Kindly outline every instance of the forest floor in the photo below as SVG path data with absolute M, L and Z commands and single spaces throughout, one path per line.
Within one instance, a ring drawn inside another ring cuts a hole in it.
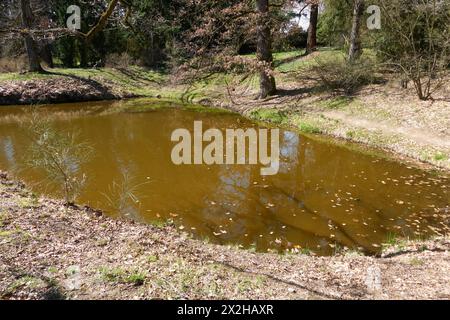
M 386 246 L 381 257 L 364 256 L 354 252 L 328 257 L 318 257 L 305 254 L 287 254 L 283 255 L 251 252 L 232 247 L 215 245 L 195 240 L 171 226 L 158 227 L 140 224 L 131 221 L 111 219 L 92 209 L 75 207 L 66 208 L 62 202 L 46 198 L 38 198 L 28 191 L 22 183 L 10 180 L 5 173 L 0 172 L 0 299 L 450 299 L 450 239 L 444 237 L 420 242 L 401 241 Z
M 233 110 L 256 120 L 274 123 L 279 126 L 294 128 L 307 134 L 324 134 L 363 144 L 392 152 L 396 155 L 424 163 L 449 171 L 450 167 L 450 74 L 448 80 L 440 90 L 434 94 L 434 99 L 429 101 L 421 101 L 415 96 L 414 88 L 402 89 L 399 80 L 387 75 L 382 84 L 373 84 L 364 87 L 352 96 L 342 96 L 324 89 L 312 67 L 317 64 L 317 59 L 339 59 L 340 51 L 324 49 L 305 57 L 299 52 L 275 53 L 275 75 L 277 80 L 278 94 L 265 100 L 255 100 L 258 82 L 256 78 L 248 78 L 244 81 L 238 76 L 216 75 L 205 80 L 196 82 L 188 86 L 175 83 L 169 75 L 136 67 L 108 69 L 52 69 L 46 74 L 22 74 L 6 73 L 0 74 L 0 104 L 28 104 L 113 99 L 136 97 L 156 97 L 166 99 L 185 99 L 190 102 L 212 105 Z

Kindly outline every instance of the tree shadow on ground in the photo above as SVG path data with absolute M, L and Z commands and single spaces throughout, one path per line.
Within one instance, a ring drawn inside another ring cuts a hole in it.
M 98 81 L 93 79 L 89 77 L 87 78 L 69 74 L 62 73 L 55 71 L 47 71 L 47 74 L 52 75 L 61 76 L 63 77 L 72 79 L 81 82 L 81 84 L 86 85 L 96 90 L 96 91 L 100 93 L 100 95 L 105 97 L 106 98 L 114 98 L 115 96 L 110 87 L 107 86 Z
M 296 60 L 304 57 L 308 55 L 305 53 L 300 53 L 294 56 L 285 58 L 280 60 L 276 60 L 274 63 L 274 66 L 275 68 L 281 66 L 281 65 L 293 62 Z
M 119 67 L 121 68 L 113 68 L 118 71 L 125 76 L 126 76 L 134 81 L 139 82 L 143 84 L 145 84 L 148 82 L 156 83 L 156 84 L 160 85 L 162 82 L 148 76 L 142 75 L 142 73 L 137 71 L 132 70 L 127 68 Z
M 263 276 L 276 282 L 282 283 L 296 288 L 302 290 L 306 291 L 316 296 L 320 297 L 324 299 L 341 299 L 341 296 L 331 294 L 317 290 L 308 286 L 297 283 L 293 281 L 282 279 L 273 275 L 269 273 L 263 272 L 258 272 L 246 270 L 241 267 L 235 266 L 227 262 L 215 261 L 224 266 L 232 269 L 238 272 L 243 273 L 249 274 L 255 276 Z M 357 288 L 356 292 L 363 292 L 366 290 L 363 288 Z

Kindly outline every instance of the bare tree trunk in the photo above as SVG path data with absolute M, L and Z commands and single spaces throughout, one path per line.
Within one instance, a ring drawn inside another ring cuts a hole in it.
M 359 58 L 361 56 L 362 52 L 361 39 L 360 35 L 361 31 L 361 26 L 365 5 L 365 0 L 355 0 L 354 3 L 353 17 L 352 28 L 350 38 L 350 46 L 348 58 L 349 61 L 352 62 Z
M 28 34 L 24 36 L 25 41 L 25 45 L 28 57 L 29 63 L 29 72 L 44 72 L 40 64 L 40 60 L 37 46 L 35 42 L 31 36 Z M 23 27 L 28 29 L 32 27 L 33 15 L 30 4 L 30 0 L 20 0 L 21 15 Z
M 260 72 L 260 91 L 259 98 L 263 99 L 276 93 L 276 88 L 275 79 L 271 73 L 273 66 L 273 59 L 271 45 L 271 37 L 270 26 L 268 17 L 269 9 L 269 0 L 256 0 L 256 9 L 258 14 L 257 27 L 257 60 L 263 63 Z
M 308 30 L 307 46 L 306 50 L 306 54 L 309 54 L 316 50 L 317 42 L 317 32 L 318 16 L 319 6 L 320 5 L 312 3 L 310 7 L 310 24 Z

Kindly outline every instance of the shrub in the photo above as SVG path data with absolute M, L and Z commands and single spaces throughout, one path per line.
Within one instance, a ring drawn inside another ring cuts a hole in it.
M 351 63 L 344 59 L 334 60 L 324 60 L 316 59 L 316 65 L 312 68 L 323 85 L 330 90 L 342 94 L 351 95 L 358 91 L 363 86 L 373 83 L 377 81 L 375 66 L 370 60 L 360 59 L 357 61 Z
M 80 142 L 76 134 L 71 132 L 66 132 L 58 130 L 51 124 L 49 119 L 43 118 L 34 110 L 29 121 L 25 120 L 21 123 L 24 132 L 30 139 L 32 143 L 28 153 L 26 165 L 31 168 L 38 168 L 44 171 L 50 182 L 56 184 L 61 190 L 65 198 L 66 204 L 73 204 L 76 198 L 81 191 L 86 181 L 86 175 L 79 172 L 81 165 L 87 162 L 90 158 L 92 154 L 92 149 L 90 145 L 84 142 Z
M 445 84 L 447 71 L 450 61 L 450 5 L 449 1 L 433 0 L 422 0 L 418 1 L 404 0 L 376 0 L 382 9 L 383 29 L 376 33 L 375 42 L 380 57 L 403 74 L 403 77 L 413 83 L 418 99 L 427 100 L 432 98 L 433 93 L 440 89 Z

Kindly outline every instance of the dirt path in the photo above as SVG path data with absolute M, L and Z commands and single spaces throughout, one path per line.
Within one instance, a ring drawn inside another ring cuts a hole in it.
M 231 247 L 213 245 L 195 240 L 169 226 L 159 228 L 105 217 L 100 213 L 87 208 L 65 208 L 61 202 L 48 199 L 36 199 L 19 183 L 9 180 L 4 172 L 0 174 L 0 298 L 7 299 L 197 299 L 387 299 L 450 299 L 450 239 L 442 238 L 420 243 L 403 242 L 386 250 L 383 258 L 366 257 L 353 253 L 331 257 L 317 257 L 306 255 L 284 255 L 255 253 Z
M 436 147 L 450 148 L 450 136 L 435 135 L 437 134 L 424 129 L 400 126 L 394 126 L 390 123 L 381 121 L 368 120 L 361 117 L 351 115 L 338 111 L 329 111 L 322 113 L 325 117 L 342 122 L 347 126 L 356 128 L 365 129 L 371 131 L 381 131 L 393 135 L 401 135 L 408 139 L 415 141 L 420 144 L 425 146 L 432 145 Z

